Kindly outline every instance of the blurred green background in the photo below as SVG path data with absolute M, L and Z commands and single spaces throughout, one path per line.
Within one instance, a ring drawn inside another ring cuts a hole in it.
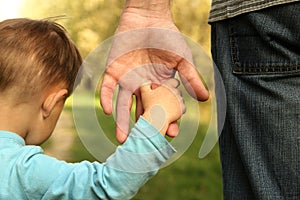
M 217 200 L 222 199 L 222 192 L 221 171 L 218 146 L 216 145 L 211 153 L 203 159 L 198 159 L 198 154 L 210 117 L 210 102 L 200 103 L 202 119 L 196 138 L 188 150 L 176 161 L 172 164 L 164 168 L 140 190 L 134 199 L 157 200 L 208 200 Z M 38 19 L 48 18 L 49 17 L 58 18 L 57 22 L 65 26 L 84 57 L 85 57 L 104 40 L 112 36 L 116 30 L 125 0 L 32 0 L 23 0 L 20 10 L 20 16 Z M 180 31 L 201 45 L 209 55 L 210 43 L 210 28 L 207 22 L 210 5 L 210 0 L 172 0 L 172 11 L 174 20 Z M 63 113 L 56 129 L 51 138 L 47 143 L 43 145 L 47 153 L 60 159 L 64 159 L 71 162 L 86 160 L 94 161 L 95 159 L 85 148 L 78 137 L 72 119 L 72 110 L 71 101 L 69 100 L 66 105 Z M 112 119 L 103 115 L 100 119 L 105 120 L 108 129 L 111 129 L 111 138 L 114 138 L 114 129 L 115 125 Z

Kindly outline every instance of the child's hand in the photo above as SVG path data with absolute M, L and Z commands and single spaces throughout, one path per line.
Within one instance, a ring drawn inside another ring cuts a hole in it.
M 151 89 L 151 84 L 148 84 L 141 87 L 141 94 L 144 111 L 143 117 L 148 121 L 164 135 L 165 135 L 169 124 L 179 119 L 185 111 L 185 107 L 181 93 L 177 87 L 179 86 L 179 81 L 176 79 L 169 79 L 162 85 L 154 89 Z

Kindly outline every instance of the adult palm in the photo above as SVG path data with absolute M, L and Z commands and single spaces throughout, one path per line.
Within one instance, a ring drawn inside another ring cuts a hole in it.
M 101 87 L 100 98 L 103 109 L 106 114 L 111 114 L 113 109 L 112 100 L 116 85 L 119 84 L 119 89 L 116 108 L 116 136 L 118 141 L 122 143 L 126 140 L 128 132 L 131 106 L 132 106 L 132 95 L 136 95 L 136 119 L 143 113 L 143 108 L 141 104 L 140 86 L 150 81 L 158 85 L 173 77 L 177 70 L 184 86 L 191 96 L 199 100 L 204 101 L 209 98 L 208 92 L 201 80 L 197 71 L 194 66 L 191 52 L 173 21 L 169 9 L 164 12 L 155 10 L 132 7 L 126 7 L 121 17 L 119 25 L 115 35 L 108 60 L 106 69 Z M 175 121 L 169 125 L 167 132 L 168 136 L 173 137 L 177 135 L 178 131 L 178 126 Z

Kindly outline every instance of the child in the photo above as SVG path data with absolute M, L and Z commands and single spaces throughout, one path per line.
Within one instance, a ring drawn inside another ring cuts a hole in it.
M 0 22 L 0 171 L 0 200 L 43 199 L 47 200 L 56 199 L 62 200 L 79 199 L 130 199 L 144 183 L 156 173 L 159 168 L 175 151 L 164 137 L 167 128 L 170 123 L 177 120 L 184 112 L 184 106 L 182 98 L 177 88 L 179 83 L 176 79 L 170 79 L 165 84 L 153 90 L 149 84 L 141 87 L 142 101 L 145 113 L 140 117 L 125 143 L 117 148 L 116 152 L 103 164 L 96 162 L 67 163 L 43 154 L 43 150 L 38 146 L 49 138 L 55 126 L 64 105 L 66 98 L 71 94 L 75 78 L 82 63 L 82 59 L 76 47 L 67 36 L 63 27 L 53 22 L 43 20 L 15 19 Z

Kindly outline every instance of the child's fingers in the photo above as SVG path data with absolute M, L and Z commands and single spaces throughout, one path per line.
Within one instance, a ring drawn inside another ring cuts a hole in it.
M 179 111 L 181 115 L 185 113 L 186 111 L 184 100 L 182 96 L 182 94 L 180 90 L 176 88 L 168 88 L 169 91 L 173 93 L 174 97 L 173 95 L 173 99 L 172 101 L 175 107 L 176 104 L 177 104 L 179 110 L 177 111 Z M 175 103 L 176 101 L 177 103 Z
M 177 136 L 179 132 L 179 128 L 177 122 L 177 121 L 170 123 L 168 129 L 167 128 L 167 133 L 166 133 L 169 137 L 173 138 Z
M 141 93 L 145 93 L 151 91 L 152 90 L 151 87 L 151 82 L 147 82 L 143 84 L 140 88 Z
M 183 114 L 186 112 L 185 102 L 184 104 L 184 99 L 183 99 L 181 90 L 178 89 L 179 85 L 180 85 L 180 81 L 179 80 L 175 78 L 170 78 L 172 79 L 169 79 L 163 83 L 163 86 L 167 87 L 169 89 L 177 96 L 178 100 L 179 104 L 180 103 L 182 115 Z

